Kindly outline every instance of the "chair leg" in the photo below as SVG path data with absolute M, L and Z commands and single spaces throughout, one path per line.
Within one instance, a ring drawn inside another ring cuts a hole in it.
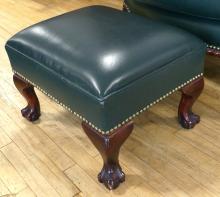
M 200 95 L 204 87 L 204 78 L 202 77 L 199 78 L 193 81 L 181 89 L 182 95 L 182 97 L 179 105 L 178 116 L 179 122 L 183 128 L 190 129 L 200 122 L 200 117 L 192 112 L 192 107 L 194 103 Z
M 21 110 L 21 112 L 22 116 L 26 118 L 28 120 L 32 122 L 38 120 L 41 114 L 40 113 L 40 106 L 39 101 L 32 85 L 24 80 L 19 76 L 16 74 L 14 74 L 13 79 L 14 83 L 16 87 L 24 98 L 25 98 L 28 104 L 25 108 Z
M 82 126 L 85 132 L 100 153 L 103 159 L 104 164 L 102 169 L 98 176 L 98 178 L 99 182 L 103 183 L 107 188 L 111 190 L 117 188 L 121 182 L 125 181 L 125 175 L 119 163 L 119 158 L 118 160 L 120 148 L 125 141 L 131 133 L 133 129 L 133 124 L 134 123 L 130 122 L 118 129 L 114 131 L 114 133 L 108 135 L 102 134 L 98 132 L 87 124 L 88 123 L 82 122 Z

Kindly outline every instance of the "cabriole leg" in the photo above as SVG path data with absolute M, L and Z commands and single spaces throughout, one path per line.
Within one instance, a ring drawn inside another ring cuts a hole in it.
M 103 167 L 101 171 L 98 176 L 98 180 L 102 183 L 109 189 L 111 190 L 117 188 L 121 182 L 125 181 L 125 175 L 119 163 L 119 158 L 118 160 L 120 148 L 125 141 L 131 133 L 133 129 L 133 124 L 134 123 L 130 122 L 123 126 L 115 130 L 114 133 L 107 135 L 101 134 L 84 122 L 82 122 L 82 126 L 85 132 L 100 153 L 103 159 Z
M 40 106 L 39 101 L 32 85 L 24 80 L 19 76 L 16 74 L 14 74 L 13 79 L 14 83 L 16 87 L 24 98 L 25 98 L 28 104 L 27 105 L 24 109 L 21 110 L 21 112 L 22 116 L 26 118 L 28 120 L 32 122 L 38 120 L 40 116 Z

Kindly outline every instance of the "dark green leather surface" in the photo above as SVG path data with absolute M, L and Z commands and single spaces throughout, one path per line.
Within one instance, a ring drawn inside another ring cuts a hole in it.
M 121 12 L 113 9 L 100 6 L 93 6 L 59 16 L 40 23 L 26 29 L 20 32 L 14 36 L 7 42 L 6 47 L 13 69 L 32 81 L 43 89 L 102 130 L 107 131 L 123 121 L 127 118 L 158 98 L 195 76 L 203 72 L 203 65 L 205 49 L 205 44 L 192 35 L 174 27 L 149 20 L 143 17 Z
M 196 16 L 204 18 L 208 18 L 213 19 L 220 20 L 220 1 L 218 0 L 135 0 L 138 2 L 153 6 L 159 8 L 165 9 L 173 12 L 186 14 L 189 15 Z
M 164 0 L 125 0 L 126 3 L 130 9 L 132 11 L 138 14 L 146 16 L 155 20 L 161 21 L 173 25 L 180 27 L 188 31 L 193 33 L 203 39 L 206 43 L 211 45 L 220 46 L 220 0 L 214 0 L 210 1 L 206 0 L 168 0 L 170 1 Z

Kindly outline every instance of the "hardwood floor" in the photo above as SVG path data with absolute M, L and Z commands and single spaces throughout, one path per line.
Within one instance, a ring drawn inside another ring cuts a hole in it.
M 123 196 L 152 197 L 156 196 L 171 197 L 186 197 L 190 196 L 197 197 L 207 197 L 220 196 L 220 59 L 207 56 L 206 67 L 206 84 L 204 92 L 194 107 L 194 111 L 202 116 L 202 122 L 192 131 L 183 130 L 177 123 L 177 108 L 180 94 L 176 93 L 153 107 L 148 111 L 135 119 L 135 128 L 132 134 L 123 147 L 120 156 L 122 166 L 127 174 L 126 181 L 117 190 L 110 192 L 101 184 L 97 180 L 97 174 L 101 168 L 102 161 L 97 151 L 81 129 L 80 121 L 37 90 L 42 107 L 42 116 L 38 122 L 31 124 L 21 117 L 20 110 L 26 103 L 17 91 L 12 82 L 12 74 L 9 62 L 3 46 L 8 38 L 20 30 L 32 24 L 59 14 L 88 5 L 99 4 L 122 8 L 121 0 L 18 0 L 1 0 L 0 5 L 0 127 L 0 196 L 32 197 L 33 196 L 44 197 L 101 196 Z

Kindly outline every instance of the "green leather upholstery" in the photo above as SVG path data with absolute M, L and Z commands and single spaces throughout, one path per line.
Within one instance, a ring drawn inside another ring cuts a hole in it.
M 99 6 L 93 6 L 74 11 L 42 22 L 26 29 L 20 32 L 14 36 L 7 42 L 6 47 L 12 66 L 13 70 L 34 83 L 72 110 L 90 122 L 102 131 L 106 132 L 118 125 L 137 112 L 195 76 L 203 72 L 203 65 L 205 50 L 205 44 L 192 35 L 178 28 L 157 22 L 138 16 L 126 13 L 110 8 Z
M 187 30 L 195 34 L 205 41 L 207 44 L 211 45 L 220 46 L 220 1 L 218 0 L 174 0 L 125 0 L 125 2 L 128 6 L 131 11 L 138 14 L 146 16 L 150 18 L 168 23 L 182 28 Z

